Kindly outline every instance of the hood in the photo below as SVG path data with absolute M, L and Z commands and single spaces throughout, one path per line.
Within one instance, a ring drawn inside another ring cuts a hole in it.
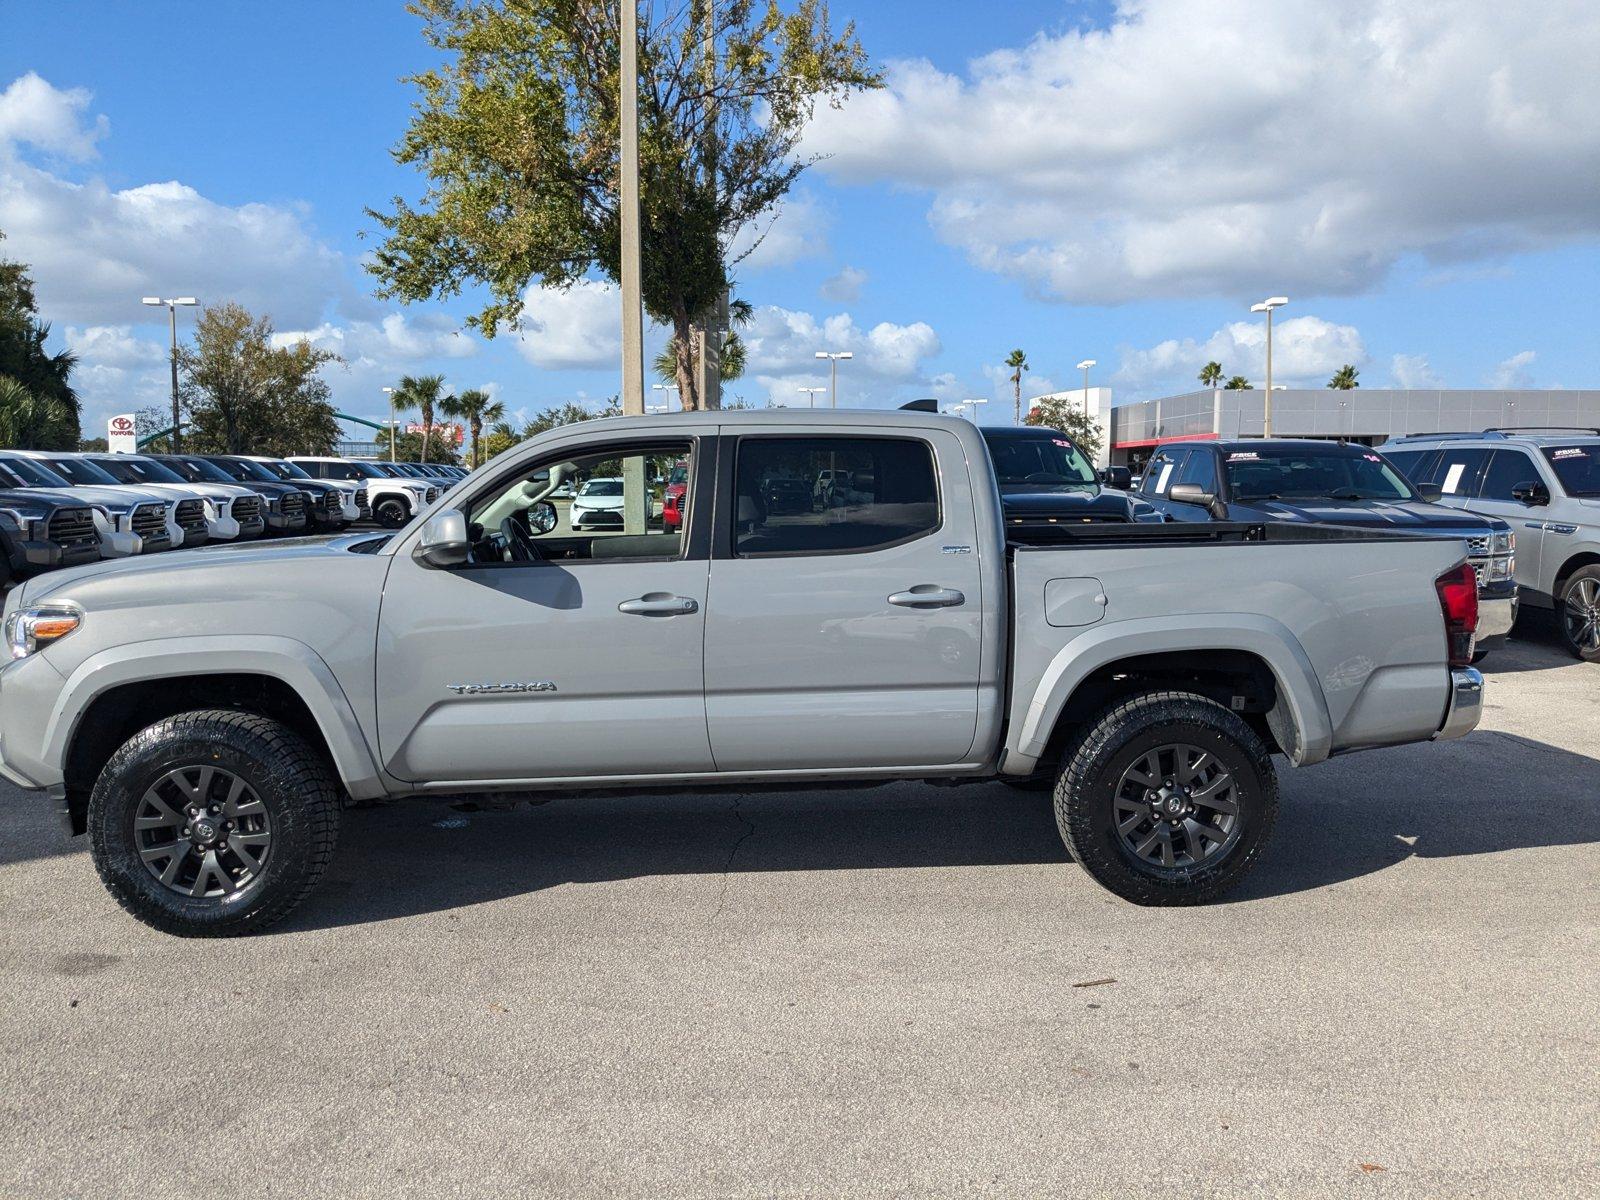
M 90 508 L 90 502 L 74 496 L 76 489 L 0 489 L 0 510 L 14 511 L 30 519 L 38 519 L 62 509 Z
M 257 480 L 239 481 L 238 485 L 252 491 L 262 496 L 280 500 L 284 497 L 296 493 L 311 494 L 312 489 L 285 482 Z
M 1479 535 L 1490 529 L 1501 530 L 1510 528 L 1503 520 L 1421 502 L 1396 502 L 1375 500 L 1343 501 L 1315 498 L 1293 500 L 1257 501 L 1235 506 L 1253 509 L 1280 519 L 1361 528 L 1389 528 L 1424 533 L 1469 536 Z
M 152 503 L 160 505 L 165 512 L 166 506 L 175 502 L 175 497 L 148 490 L 138 486 L 119 486 L 75 485 L 70 488 L 49 488 L 25 489 L 30 492 L 51 493 L 67 498 L 68 503 L 99 506 L 113 511 L 130 511 L 135 506 Z
M 621 508 L 624 504 L 625 496 L 601 495 L 581 495 L 574 498 L 574 503 L 588 508 L 599 509 Z
M 1125 493 L 1104 488 L 1032 489 L 1026 484 L 1002 485 L 1001 498 L 1006 518 L 1025 517 L 1126 521 L 1130 519 L 1131 508 L 1130 497 Z
M 251 489 L 241 484 L 226 484 L 204 481 L 193 483 L 148 482 L 135 485 L 138 489 L 163 495 L 170 499 L 182 499 L 199 497 L 215 501 L 228 501 L 236 498 L 257 495 Z
M 22 602 L 36 602 L 90 580 L 112 576 L 132 582 L 138 577 L 149 576 L 161 586 L 215 588 L 220 596 L 234 590 L 229 573 L 251 564 L 259 564 L 268 569 L 310 559 L 334 562 L 355 556 L 341 546 L 361 541 L 362 537 L 331 536 L 323 537 L 296 537 L 265 542 L 217 543 L 183 551 L 181 555 L 144 555 L 108 560 L 35 576 L 24 585 Z

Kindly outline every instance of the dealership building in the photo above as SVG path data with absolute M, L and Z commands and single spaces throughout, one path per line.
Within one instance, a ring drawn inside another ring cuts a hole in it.
M 1404 434 L 1481 430 L 1494 427 L 1555 427 L 1600 430 L 1600 390 L 1538 389 L 1340 389 L 1275 389 L 1272 394 L 1272 421 L 1274 437 L 1341 439 L 1374 446 Z M 1174 440 L 1258 438 L 1263 436 L 1265 392 L 1261 389 L 1205 390 L 1110 407 L 1095 412 L 1105 433 L 1103 457 L 1111 463 L 1141 467 L 1158 445 Z

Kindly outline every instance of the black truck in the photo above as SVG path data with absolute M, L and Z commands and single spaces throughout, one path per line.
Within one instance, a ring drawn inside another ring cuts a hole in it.
M 1064 432 L 1044 427 L 981 427 L 993 465 L 1008 529 L 1029 529 L 1059 524 L 1161 522 L 1162 516 L 1154 507 L 1126 490 L 1131 478 L 1126 468 L 1114 466 L 1098 473 L 1072 439 Z
M 97 562 L 103 557 L 92 507 L 65 495 L 58 499 L 41 490 L 0 489 L 0 589 L 48 570 Z

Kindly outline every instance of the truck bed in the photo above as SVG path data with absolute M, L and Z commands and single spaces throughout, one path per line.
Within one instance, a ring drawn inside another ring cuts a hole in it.
M 1304 765 L 1345 750 L 1428 739 L 1438 730 L 1450 692 L 1446 637 L 1433 580 L 1467 556 L 1465 541 L 1329 527 L 1223 523 L 1070 525 L 1008 541 L 1014 643 L 1005 770 L 1021 770 L 1043 754 L 1052 729 L 1052 698 L 1067 694 L 1098 668 L 1134 656 L 1189 652 L 1201 644 L 1220 654 L 1254 656 L 1271 671 L 1274 696 L 1269 722 L 1289 760 Z

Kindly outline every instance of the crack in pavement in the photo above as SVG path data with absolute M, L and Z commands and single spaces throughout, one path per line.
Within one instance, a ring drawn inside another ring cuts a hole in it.
M 709 927 L 717 923 L 725 908 L 730 872 L 735 859 L 742 846 L 755 833 L 755 827 L 742 812 L 741 803 L 747 797 L 742 792 L 733 799 L 730 811 L 744 828 L 731 846 L 722 869 L 722 875 L 717 906 L 708 922 Z

